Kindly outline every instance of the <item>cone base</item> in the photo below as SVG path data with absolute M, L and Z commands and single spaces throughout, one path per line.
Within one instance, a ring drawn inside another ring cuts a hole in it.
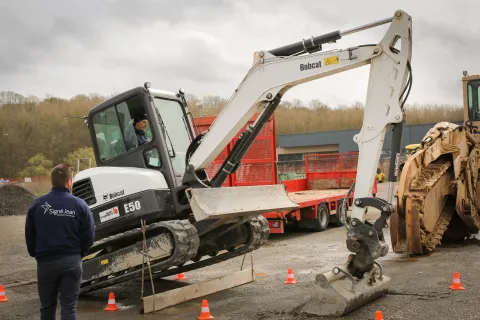
M 110 307 L 110 306 L 105 308 L 102 310 L 107 311 L 118 311 L 119 309 L 119 308 L 115 306 L 114 307 Z
M 0 298 L 0 302 L 7 302 L 8 300 L 8 298 L 6 297 L 2 298 Z
M 461 286 L 451 286 L 453 285 L 449 286 L 449 289 L 454 290 L 465 290 L 465 289 L 464 287 L 460 285 Z
M 290 281 L 288 280 L 283 283 L 285 284 L 295 284 L 298 282 L 296 280 Z
M 214 317 L 210 315 L 211 316 L 201 316 L 197 317 L 197 320 L 212 320 L 216 319 Z

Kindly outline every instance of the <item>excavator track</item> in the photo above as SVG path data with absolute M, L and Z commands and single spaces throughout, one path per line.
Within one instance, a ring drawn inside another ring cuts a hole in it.
M 153 236 L 148 233 L 154 231 L 156 236 L 162 229 L 163 233 L 167 233 L 173 238 L 174 248 L 172 253 L 167 259 L 163 259 L 159 261 L 151 261 L 152 270 L 164 269 L 173 266 L 179 265 L 186 262 L 196 254 L 199 244 L 199 240 L 194 226 L 187 221 L 183 220 L 170 221 L 155 223 L 147 226 L 146 235 L 149 239 Z M 90 281 L 86 281 L 81 284 L 80 293 L 85 293 L 129 280 L 134 275 L 141 274 L 142 266 L 141 264 L 133 268 L 128 269 L 127 272 L 123 271 L 116 272 L 105 275 Z M 96 245 L 96 250 L 105 246 L 105 244 L 111 244 L 142 233 L 140 228 L 100 240 L 100 244 Z M 102 255 L 99 256 L 91 259 L 102 259 Z M 89 262 L 90 259 L 83 262 Z
M 175 242 L 176 252 L 183 252 L 183 254 L 179 254 L 168 257 L 166 260 L 155 261 L 151 262 L 151 266 L 153 278 L 156 279 L 201 268 L 237 257 L 257 249 L 267 242 L 270 232 L 267 221 L 263 216 L 259 216 L 247 222 L 250 232 L 248 242 L 241 246 L 225 253 L 196 262 L 185 264 L 196 255 L 198 247 L 198 242 L 191 240 L 196 233 L 195 227 L 187 221 L 171 221 L 158 223 L 150 225 L 151 230 L 159 228 L 159 224 L 167 224 L 173 227 L 168 230 L 176 230 L 179 242 Z M 130 269 L 126 272 L 123 271 L 81 284 L 80 294 L 83 294 L 128 281 L 140 278 L 142 270 L 142 264 Z M 127 236 L 131 236 L 139 230 L 135 229 L 122 234 L 107 238 L 98 246 L 104 246 L 105 243 L 113 243 L 116 238 L 123 238 Z M 150 278 L 147 267 L 145 270 L 145 280 Z
M 448 227 L 452 218 L 455 210 L 451 207 L 446 207 L 442 212 L 435 226 L 433 231 L 427 235 L 427 233 L 423 227 L 421 230 L 421 240 L 422 246 L 424 250 L 424 253 L 429 253 L 433 251 L 436 246 L 440 244 L 444 234 Z
M 455 203 L 445 201 L 442 210 L 437 219 L 433 228 L 429 231 L 425 224 L 426 214 L 425 210 L 426 206 L 426 200 L 430 193 L 434 192 L 436 188 L 444 186 L 436 184 L 443 178 L 451 178 L 445 175 L 452 175 L 452 161 L 442 159 L 438 159 L 425 167 L 420 167 L 420 170 L 412 180 L 410 184 L 406 189 L 403 194 L 405 198 L 403 208 L 405 223 L 405 229 L 401 235 L 398 226 L 400 217 L 399 212 L 396 212 L 391 227 L 392 239 L 396 238 L 396 242 L 392 242 L 395 252 L 399 253 L 407 251 L 414 254 L 427 254 L 433 251 L 437 245 L 439 245 L 449 225 L 455 211 Z
M 451 166 L 451 162 L 447 161 L 443 161 L 441 162 L 431 163 L 426 168 L 422 168 L 421 173 L 413 180 L 409 192 L 414 195 L 412 204 L 419 213 L 418 218 L 418 222 L 420 226 L 421 242 L 422 249 L 424 253 L 429 253 L 440 243 L 444 233 L 447 229 L 453 215 L 454 209 L 446 206 L 442 211 L 431 233 L 427 231 L 424 222 L 424 215 L 425 199 L 434 186 L 447 171 Z

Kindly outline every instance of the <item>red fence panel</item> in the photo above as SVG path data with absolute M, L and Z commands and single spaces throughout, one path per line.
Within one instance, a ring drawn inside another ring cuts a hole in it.
M 276 157 L 275 128 L 274 117 L 271 117 L 264 126 L 246 153 L 241 162 L 242 163 L 236 173 L 232 174 L 232 186 L 263 185 L 277 184 L 277 174 L 275 165 Z M 253 124 L 259 114 L 257 114 L 244 126 L 243 131 L 249 125 Z M 230 142 L 230 148 L 232 148 L 238 139 L 239 134 Z
M 305 156 L 305 160 L 307 184 L 307 189 L 322 189 L 349 188 L 355 180 L 358 157 L 358 152 L 352 152 L 350 153 L 322 154 L 310 154 Z
M 222 186 L 244 186 L 273 184 L 277 184 L 277 174 L 275 165 L 276 157 L 275 125 L 273 115 L 259 133 L 242 160 L 241 164 L 236 173 L 230 175 Z M 210 179 L 215 175 L 238 139 L 241 133 L 245 130 L 247 126 L 253 124 L 259 114 L 255 114 L 249 121 L 236 135 L 206 170 Z M 208 129 L 216 118 L 214 115 L 209 117 L 203 117 L 195 118 L 194 121 L 199 134 Z

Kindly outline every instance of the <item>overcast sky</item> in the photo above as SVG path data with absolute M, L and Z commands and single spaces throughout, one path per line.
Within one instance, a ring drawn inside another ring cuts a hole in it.
M 175 91 L 181 88 L 197 96 L 218 95 L 228 99 L 251 66 L 254 51 L 274 48 L 298 41 L 304 37 L 315 36 L 337 30 L 344 30 L 392 16 L 396 9 L 403 9 L 413 17 L 413 56 L 412 60 L 414 83 L 408 103 L 462 103 L 461 81 L 462 71 L 467 69 L 470 74 L 480 73 L 480 19 L 480 1 L 415 0 L 391 1 L 268 0 L 197 1 L 89 0 L 78 1 L 66 0 L 0 0 L 0 91 L 12 90 L 24 95 L 32 94 L 42 98 L 47 94 L 69 98 L 80 93 L 118 93 L 150 80 L 152 87 Z M 369 65 L 355 70 L 322 79 L 293 88 L 284 96 L 285 100 L 301 99 L 305 101 L 317 99 L 333 105 L 365 100 Z M 379 42 L 389 25 L 342 38 L 335 44 L 325 45 L 326 50 Z

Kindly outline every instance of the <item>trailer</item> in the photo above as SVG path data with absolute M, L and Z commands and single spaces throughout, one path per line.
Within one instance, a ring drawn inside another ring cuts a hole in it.
M 358 159 L 358 152 L 351 152 L 349 153 L 321 154 L 307 154 L 304 161 L 305 171 L 305 178 L 279 181 L 285 186 L 290 198 L 299 205 L 298 209 L 292 211 L 276 212 L 269 212 L 264 214 L 268 221 L 271 233 L 284 233 L 286 223 L 293 223 L 302 228 L 306 228 L 316 231 L 322 231 L 327 229 L 330 224 L 337 226 L 341 225 L 338 209 L 344 201 L 348 210 L 351 205 L 354 197 L 354 188 L 349 194 L 349 191 L 356 177 L 356 170 Z M 375 196 L 377 192 L 377 183 L 374 178 L 372 191 L 372 195 Z
M 341 225 L 337 210 L 345 199 L 347 208 L 352 205 L 354 190 L 348 194 L 350 188 L 355 180 L 358 157 L 358 152 L 326 154 L 307 154 L 302 165 L 305 173 L 303 178 L 283 179 L 277 167 L 275 121 L 273 116 L 271 117 L 257 137 L 243 159 L 241 164 L 236 172 L 229 175 L 222 187 L 261 185 L 276 184 L 280 183 L 284 185 L 290 198 L 299 205 L 298 209 L 292 211 L 276 212 L 268 212 L 263 214 L 268 220 L 270 233 L 284 233 L 286 224 L 291 223 L 301 228 L 305 228 L 315 231 L 322 231 L 327 229 L 329 225 Z M 226 157 L 232 149 L 239 136 L 237 134 L 206 170 L 210 177 L 216 173 Z M 194 122 L 197 132 L 200 133 L 208 129 L 215 119 L 215 116 L 195 117 Z M 372 194 L 375 197 L 377 190 L 377 182 L 374 178 Z M 258 114 L 255 114 L 246 126 L 250 125 L 255 121 Z

